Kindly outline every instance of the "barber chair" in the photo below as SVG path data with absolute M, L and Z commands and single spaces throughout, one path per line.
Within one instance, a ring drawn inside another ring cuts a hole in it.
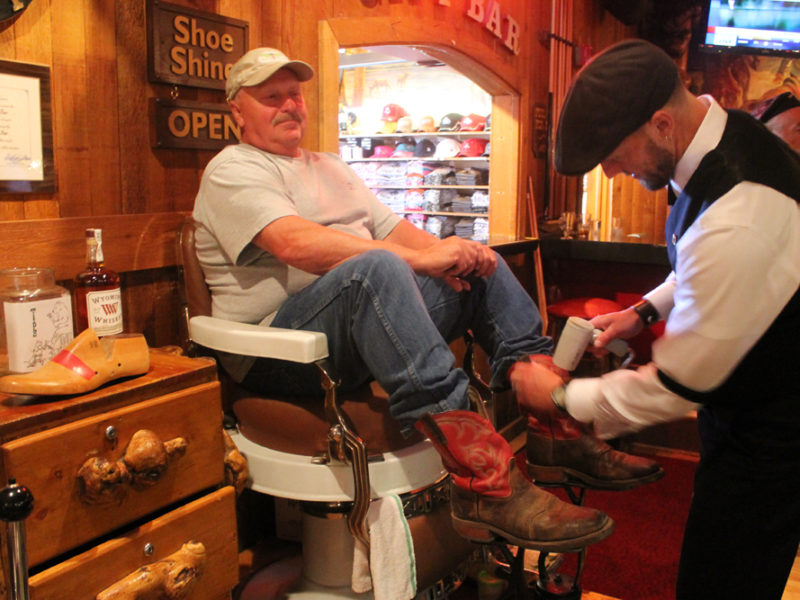
M 325 398 L 265 397 L 246 391 L 220 371 L 226 415 L 236 421 L 229 435 L 248 462 L 251 491 L 299 501 L 302 508 L 303 578 L 288 598 L 366 598 L 372 594 L 353 594 L 351 587 L 354 538 L 370 546 L 366 517 L 371 501 L 393 493 L 401 497 L 416 555 L 418 597 L 446 597 L 449 588 L 458 585 L 457 571 L 476 548 L 452 530 L 446 472 L 433 445 L 419 434 L 405 439 L 389 414 L 386 394 L 375 384 L 344 395 L 338 392 L 336 378 L 327 359 L 327 340 L 323 333 L 282 329 L 237 323 L 211 317 L 211 299 L 195 254 L 194 225 L 190 220 L 179 231 L 179 252 L 182 260 L 186 317 L 190 344 L 206 349 L 317 365 Z

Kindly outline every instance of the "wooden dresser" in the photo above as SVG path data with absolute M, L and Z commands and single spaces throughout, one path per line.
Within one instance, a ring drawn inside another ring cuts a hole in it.
M 85 395 L 62 398 L 0 395 L 0 488 L 12 479 L 32 492 L 35 506 L 25 522 L 30 596 L 32 600 L 91 600 L 146 564 L 156 571 L 172 564 L 164 560 L 184 548 L 197 562 L 178 576 L 187 591 L 175 597 L 196 600 L 227 600 L 238 579 L 238 556 L 234 489 L 224 484 L 222 409 L 215 362 L 205 359 L 194 359 L 151 349 L 151 366 L 148 374 L 111 383 Z M 137 444 L 165 450 L 166 464 L 133 467 L 137 460 L 129 458 Z M 0 599 L 10 598 L 10 571 L 5 529 L 0 528 L 3 545 L 3 582 Z M 118 596 L 106 591 L 100 598 L 139 597 Z

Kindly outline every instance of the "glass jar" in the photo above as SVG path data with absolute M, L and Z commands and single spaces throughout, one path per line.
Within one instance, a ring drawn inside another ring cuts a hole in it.
M 20 373 L 34 371 L 48 362 L 73 339 L 72 303 L 68 290 L 56 284 L 53 270 L 49 268 L 11 268 L 0 270 L 0 293 L 2 325 L 2 345 L 7 357 L 7 365 L 2 365 L 7 371 Z

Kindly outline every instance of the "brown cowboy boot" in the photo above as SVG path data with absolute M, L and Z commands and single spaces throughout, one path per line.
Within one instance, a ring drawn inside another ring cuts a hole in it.
M 604 490 L 625 490 L 663 478 L 664 472 L 660 465 L 654 461 L 615 450 L 566 413 L 562 416 L 534 415 L 520 403 L 520 409 L 528 414 L 527 443 L 527 475 L 540 484 L 564 484 Z M 530 355 L 527 359 L 549 369 L 565 381 L 569 381 L 569 373 L 553 364 L 552 356 L 542 355 Z
M 565 552 L 574 551 L 606 538 L 613 530 L 613 521 L 605 514 L 597 510 L 567 503 L 533 485 L 516 465 L 511 448 L 503 437 L 495 431 L 490 422 L 476 414 L 468 411 L 452 411 L 435 415 L 427 414 L 414 425 L 431 440 L 441 456 L 444 465 L 451 475 L 451 509 L 454 528 L 460 535 L 475 542 L 484 543 L 493 541 L 498 537 L 518 546 L 546 551 Z
M 613 449 L 609 444 L 586 431 L 582 425 L 567 415 L 563 417 L 542 416 L 537 418 L 529 413 L 526 446 L 528 476 L 540 484 L 560 484 L 575 485 L 593 489 L 612 490 L 625 490 L 658 480 L 664 475 L 664 469 L 656 462 L 646 458 L 629 454 Z

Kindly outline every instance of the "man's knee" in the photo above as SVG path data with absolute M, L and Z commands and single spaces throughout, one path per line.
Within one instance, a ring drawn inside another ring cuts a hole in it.
M 341 264 L 339 268 L 350 270 L 352 276 L 363 276 L 371 280 L 376 277 L 385 278 L 390 281 L 399 278 L 411 276 L 413 272 L 407 263 L 396 254 L 390 251 L 381 249 L 375 249 L 360 254 Z

